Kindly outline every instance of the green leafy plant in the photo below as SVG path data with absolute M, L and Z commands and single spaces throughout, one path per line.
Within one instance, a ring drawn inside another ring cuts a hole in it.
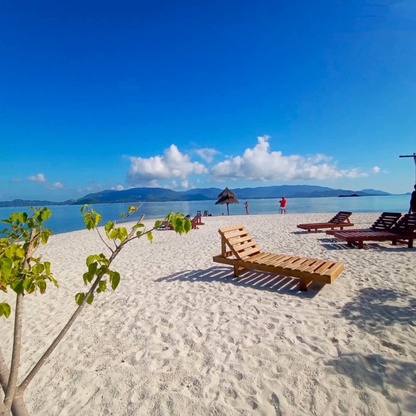
M 17 296 L 14 311 L 8 302 L 0 302 L 0 318 L 9 318 L 13 311 L 15 321 L 13 337 L 13 348 L 10 369 L 6 362 L 0 345 L 0 382 L 5 397 L 0 402 L 0 416 L 29 416 L 24 400 L 25 390 L 73 324 L 86 304 L 92 304 L 95 296 L 108 290 L 116 290 L 121 280 L 120 274 L 111 268 L 111 264 L 126 245 L 132 241 L 146 236 L 149 241 L 153 242 L 153 232 L 163 224 L 157 220 L 152 228 L 147 229 L 143 221 L 144 215 L 129 228 L 118 224 L 114 221 L 109 221 L 104 225 L 105 238 L 98 227 L 102 219 L 100 214 L 87 204 L 81 208 L 86 228 L 97 232 L 100 239 L 108 250 L 107 254 L 102 253 L 89 255 L 86 260 L 87 271 L 82 276 L 87 291 L 75 294 L 76 309 L 61 331 L 23 381 L 18 385 L 23 326 L 23 311 L 24 297 L 37 291 L 44 295 L 49 284 L 58 285 L 51 271 L 51 265 L 48 261 L 43 262 L 41 256 L 33 257 L 40 244 L 47 244 L 52 231 L 44 226 L 44 222 L 52 215 L 48 208 L 31 208 L 33 214 L 21 213 L 13 213 L 10 218 L 2 221 L 8 226 L 0 231 L 0 292 L 12 292 Z M 180 234 L 187 233 L 191 228 L 191 222 L 180 213 L 170 213 L 164 220 L 172 224 L 175 231 Z M 127 218 L 140 208 L 131 205 L 126 213 L 121 214 L 121 219 Z

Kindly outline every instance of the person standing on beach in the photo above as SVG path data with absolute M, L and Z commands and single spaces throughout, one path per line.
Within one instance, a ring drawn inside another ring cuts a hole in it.
M 247 201 L 245 201 L 244 205 L 246 214 L 249 215 L 249 205 Z
M 285 214 L 286 212 L 286 203 L 287 201 L 285 197 L 283 196 L 281 200 L 280 201 L 280 212 L 281 214 Z
M 411 195 L 410 206 L 409 210 L 409 214 L 413 212 L 414 213 L 416 213 L 416 183 L 414 186 L 414 190 Z

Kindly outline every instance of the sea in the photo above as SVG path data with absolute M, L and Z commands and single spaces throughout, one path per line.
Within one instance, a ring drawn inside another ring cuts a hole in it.
M 390 196 L 346 197 L 308 198 L 287 198 L 287 214 L 296 213 L 334 213 L 342 210 L 360 213 L 371 212 L 407 212 L 409 208 L 410 195 L 396 195 Z M 206 211 L 215 216 L 227 214 L 226 205 L 216 205 L 214 200 L 207 201 L 148 202 L 144 203 L 138 212 L 131 216 L 129 220 L 137 219 L 141 214 L 145 214 L 146 218 L 161 218 L 173 211 L 193 216 L 199 211 Z M 80 211 L 80 206 L 74 205 L 65 205 L 63 206 L 51 206 L 52 215 L 45 224 L 52 229 L 54 234 L 69 232 L 85 228 Z M 267 214 L 279 214 L 279 199 L 248 199 L 250 215 Z M 118 220 L 121 213 L 126 211 L 132 203 L 115 203 L 111 204 L 98 204 L 93 207 L 102 215 L 102 224 L 109 220 Z M 0 219 L 7 218 L 14 212 L 30 211 L 22 207 L 0 207 Z M 240 215 L 245 213 L 244 206 L 245 201 L 241 200 L 239 204 L 230 204 L 230 215 Z

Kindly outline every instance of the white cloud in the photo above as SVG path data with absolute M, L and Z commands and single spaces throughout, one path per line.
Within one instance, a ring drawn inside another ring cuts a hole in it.
M 137 185 L 158 186 L 157 181 L 171 179 L 175 178 L 185 180 L 192 174 L 200 174 L 207 173 L 207 168 L 202 164 L 198 162 L 191 162 L 190 157 L 180 152 L 176 145 L 172 144 L 169 148 L 165 150 L 163 156 L 156 156 L 148 158 L 134 157 L 130 157 L 131 165 L 127 174 L 127 179 L 130 184 Z
M 186 189 L 189 188 L 189 181 L 187 180 L 183 180 L 181 183 L 181 187 Z
M 209 163 L 211 163 L 213 160 L 215 155 L 219 153 L 220 152 L 215 149 L 211 148 L 201 148 L 194 151 L 202 158 L 202 159 Z
M 121 191 L 125 189 L 124 186 L 120 185 L 115 186 L 117 187 L 111 187 L 111 190 L 114 190 Z
M 330 157 L 320 154 L 310 157 L 305 157 L 298 155 L 294 155 L 284 156 L 281 151 L 270 151 L 269 136 L 266 135 L 258 137 L 258 144 L 253 148 L 249 148 L 244 151 L 243 155 L 234 157 L 219 163 L 212 167 L 211 174 L 215 179 L 241 179 L 262 181 L 277 180 L 307 180 L 311 179 L 320 180 L 342 178 L 342 177 L 353 178 L 368 176 L 368 174 L 363 172 L 356 168 L 347 170 L 339 170 L 335 163 L 329 163 L 331 159 Z
M 38 175 L 29 176 L 28 179 L 29 181 L 34 182 L 45 182 L 46 180 L 45 175 L 41 173 L 36 174 Z
M 56 182 L 52 184 L 46 186 L 48 189 L 53 190 L 63 189 L 64 187 L 64 186 L 61 182 L 57 181 L 59 182 Z
M 380 167 L 376 166 L 375 165 L 372 169 L 372 173 L 377 174 L 380 172 Z

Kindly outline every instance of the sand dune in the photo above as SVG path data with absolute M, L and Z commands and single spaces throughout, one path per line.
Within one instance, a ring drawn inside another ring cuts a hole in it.
M 276 215 L 217 217 L 204 218 L 205 225 L 185 236 L 179 236 L 170 231 L 156 232 L 153 245 L 146 240 L 134 242 L 121 253 L 114 266 L 123 276 L 119 288 L 96 297 L 95 303 L 87 308 L 26 393 L 27 403 L 32 415 L 285 415 L 404 415 L 416 413 L 416 301 L 415 288 L 416 250 L 382 243 L 369 244 L 362 250 L 348 248 L 324 233 L 304 233 L 296 229 L 296 223 L 328 220 L 329 214 L 293 214 L 284 216 Z M 75 308 L 74 294 L 83 289 L 82 279 L 86 255 L 105 250 L 94 232 L 81 231 L 54 236 L 41 253 L 50 261 L 61 288 L 48 290 L 46 295 L 26 296 L 22 377 L 43 352 Z M 333 285 L 315 286 L 306 293 L 298 291 L 298 281 L 257 272 L 247 272 L 238 280 L 232 277 L 231 268 L 212 263 L 212 256 L 220 252 L 219 227 L 243 222 L 264 250 L 343 261 L 346 269 Z M 1 320 L 0 335 L 6 355 L 10 356 L 12 320 Z M 354 214 L 353 219 L 359 229 L 375 220 L 376 214 Z

